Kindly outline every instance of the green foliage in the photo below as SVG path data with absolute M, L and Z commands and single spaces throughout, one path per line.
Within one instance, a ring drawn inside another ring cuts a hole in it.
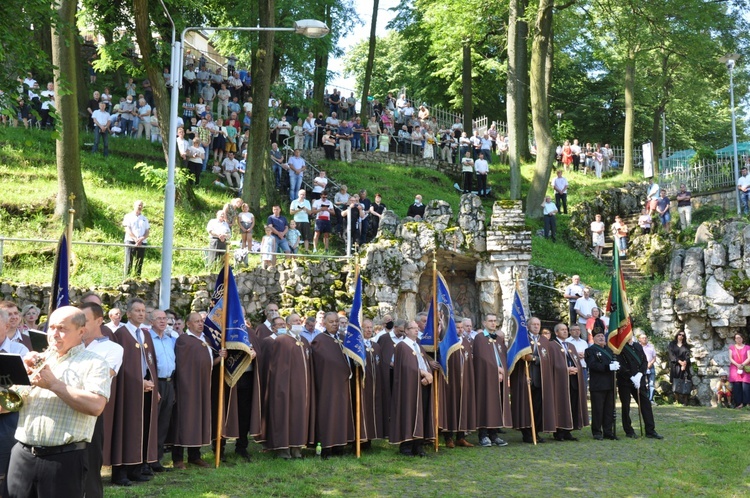
M 748 302 L 750 299 L 750 278 L 744 276 L 742 270 L 736 270 L 731 272 L 731 275 L 725 280 L 723 285 L 727 291 L 728 291 L 741 302 Z
M 690 164 L 693 165 L 700 164 L 704 161 L 715 161 L 717 156 L 715 152 L 712 148 L 705 146 L 699 146 L 695 148 L 696 154 L 690 158 Z
M 140 161 L 134 167 L 141 175 L 145 184 L 158 191 L 165 191 L 168 179 L 168 169 L 161 167 L 155 167 Z M 174 181 L 175 185 L 175 202 L 178 203 L 187 200 L 186 197 L 193 198 L 191 181 L 192 177 L 191 173 L 187 170 L 183 168 L 176 168 Z

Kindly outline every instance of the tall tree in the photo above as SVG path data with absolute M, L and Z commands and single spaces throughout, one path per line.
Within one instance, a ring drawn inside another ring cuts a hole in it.
M 537 148 L 536 163 L 526 203 L 526 213 L 529 218 L 537 218 L 542 216 L 542 206 L 546 193 L 555 156 L 555 148 L 549 124 L 548 83 L 548 65 L 552 48 L 552 29 L 554 0 L 539 0 L 533 31 L 530 72 L 531 108 L 534 133 Z
M 367 98 L 370 92 L 370 83 L 372 75 L 377 40 L 376 33 L 376 27 L 378 14 L 379 0 L 373 0 L 373 10 L 371 22 L 371 26 L 369 40 L 369 46 L 366 66 L 364 80 L 362 87 L 362 96 L 360 101 L 362 108 L 361 114 L 366 116 L 367 102 L 368 102 Z
M 58 188 L 54 215 L 68 222 L 69 215 L 68 210 L 72 207 L 75 211 L 76 225 L 83 226 L 88 218 L 88 204 L 82 178 L 80 156 L 78 126 L 77 92 L 75 40 L 77 0 L 58 0 L 54 7 L 54 15 L 52 33 L 52 54 L 54 69 L 54 80 L 56 91 L 56 105 L 58 117 L 58 138 L 56 142 L 56 161 L 58 176 Z
M 508 43 L 507 47 L 508 59 L 507 94 L 506 98 L 508 133 L 508 148 L 510 172 L 510 199 L 521 199 L 521 160 L 530 156 L 528 148 L 528 52 L 527 47 L 528 25 L 525 19 L 526 0 L 510 0 L 509 5 L 508 36 Z

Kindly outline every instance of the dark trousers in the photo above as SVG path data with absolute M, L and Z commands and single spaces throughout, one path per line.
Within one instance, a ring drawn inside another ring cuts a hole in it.
M 477 188 L 479 196 L 487 196 L 487 174 L 477 174 L 476 179 L 477 177 Z
M 577 314 L 575 310 L 575 306 L 576 300 L 573 300 L 569 301 L 569 320 L 570 326 L 576 325 L 578 322 Z
M 645 376 L 641 381 L 640 397 L 638 391 L 629 380 L 625 382 L 618 381 L 618 392 L 622 407 L 622 411 L 621 415 L 623 428 L 626 434 L 631 434 L 635 433 L 633 429 L 630 414 L 630 405 L 631 397 L 635 399 L 641 410 L 642 417 L 645 428 L 647 434 L 655 433 L 655 425 L 651 403 L 648 398 L 649 394 L 648 387 L 644 385 Z
M 86 449 L 72 451 L 41 457 L 35 456 L 18 442 L 12 449 L 11 458 L 6 481 L 6 496 L 17 497 L 60 497 L 64 498 L 84 496 L 86 476 L 88 471 L 88 454 Z
M 367 240 L 367 235 L 369 224 L 369 217 L 360 220 L 360 224 L 359 245 L 361 246 L 365 244 Z
M 572 157 L 573 170 L 577 172 L 579 171 L 580 163 L 580 155 L 576 154 L 575 153 Z
M 557 208 L 559 212 L 566 214 L 568 213 L 567 208 L 567 193 L 563 193 L 555 192 L 555 203 Z M 562 210 L 560 209 L 562 204 Z
M 249 445 L 249 440 L 248 435 L 250 428 L 251 409 L 254 392 L 254 372 L 250 371 L 243 374 L 237 384 L 237 401 L 238 415 L 239 437 L 236 442 L 235 449 L 238 450 L 247 449 Z
M 165 444 L 171 423 L 172 415 L 176 399 L 175 394 L 174 384 L 172 380 L 169 381 L 159 378 L 159 393 L 161 396 L 159 403 L 158 428 L 158 434 L 157 438 L 158 444 L 158 449 L 157 457 L 160 462 L 164 453 L 163 449 Z
M 462 173 L 463 177 L 463 192 L 466 193 L 470 193 L 472 190 L 472 181 L 473 173 L 469 171 L 468 172 L 464 172 Z
M 732 382 L 732 400 L 735 407 L 741 405 L 741 404 L 745 405 L 750 403 L 750 383 L 738 382 Z
M 212 249 L 212 251 L 208 251 L 207 260 L 208 265 L 214 264 L 214 262 L 223 258 L 223 254 L 213 251 L 218 250 L 225 250 L 227 246 L 226 242 L 219 239 L 215 237 L 211 237 L 209 245 L 209 249 Z
M 556 217 L 553 215 L 544 215 L 544 234 L 545 238 L 549 238 L 551 234 L 552 241 L 556 241 Z
M 125 247 L 125 267 L 126 273 L 128 276 L 135 265 L 135 276 L 140 278 L 142 270 L 143 262 L 145 254 L 145 245 L 134 247 Z M 127 240 L 125 244 L 135 244 L 134 240 Z
M 496 428 L 482 428 L 478 429 L 478 437 L 481 443 L 482 438 L 487 437 L 489 437 L 490 440 L 494 440 L 498 435 L 498 429 Z
M 591 405 L 591 431 L 594 436 L 599 435 L 610 436 L 614 435 L 614 416 L 615 402 L 613 389 L 604 391 L 590 391 Z
M 103 486 L 101 478 L 101 470 L 103 463 L 104 424 L 103 417 L 101 414 L 97 419 L 91 443 L 87 446 L 88 460 L 88 471 L 85 483 L 85 494 L 86 498 L 103 498 Z
M 101 131 L 100 127 L 95 125 L 94 128 L 94 144 L 92 149 L 92 153 L 96 153 L 98 149 L 100 138 L 103 140 L 103 153 L 104 157 L 108 157 L 108 145 L 109 131 Z
M 16 442 L 15 437 L 15 432 L 17 428 L 19 416 L 18 412 L 14 412 L 12 413 L 8 413 L 0 414 L 0 477 L 6 475 L 11 456 L 12 449 Z
M 173 462 L 184 462 L 184 451 L 185 447 L 179 446 L 174 446 L 172 450 L 172 458 Z M 200 447 L 187 447 L 188 461 L 190 462 L 200 460 L 201 456 Z
M 203 166 L 201 162 L 187 161 L 188 168 L 194 179 L 194 184 L 199 184 Z

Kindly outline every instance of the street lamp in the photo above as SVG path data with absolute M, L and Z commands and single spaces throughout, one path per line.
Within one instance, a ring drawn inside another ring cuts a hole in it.
M 162 0 L 159 1 L 172 25 L 171 83 L 172 87 L 171 94 L 169 137 L 168 170 L 168 178 L 165 191 L 164 230 L 163 236 L 162 263 L 159 296 L 159 309 L 169 309 L 171 297 L 171 281 L 174 238 L 175 177 L 176 151 L 177 147 L 176 140 L 177 123 L 179 100 L 179 91 L 182 81 L 182 70 L 184 43 L 185 35 L 191 31 L 233 31 L 256 32 L 293 32 L 311 38 L 321 38 L 327 35 L 330 30 L 324 22 L 308 19 L 295 21 L 291 27 L 188 27 L 183 30 L 180 41 L 176 42 L 176 33 L 175 26 Z
M 559 109 L 554 111 L 556 115 L 557 119 L 557 128 L 559 132 L 560 122 L 564 114 L 564 111 Z
M 733 157 L 735 186 L 739 179 L 738 158 L 737 146 L 736 123 L 734 99 L 733 76 L 733 71 L 736 61 L 740 58 L 740 54 L 729 54 L 718 59 L 719 61 L 725 64 L 729 72 L 730 84 L 730 101 L 732 125 Z M 741 215 L 741 207 L 740 194 L 739 190 L 735 187 L 735 191 L 737 200 L 737 214 Z

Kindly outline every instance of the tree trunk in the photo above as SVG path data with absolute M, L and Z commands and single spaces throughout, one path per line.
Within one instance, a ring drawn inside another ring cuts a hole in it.
M 624 147 L 623 176 L 632 176 L 633 172 L 633 157 L 634 135 L 634 104 L 635 82 L 635 53 L 631 48 L 628 52 L 625 64 L 625 124 L 623 145 Z
M 463 109 L 463 120 L 464 130 L 469 136 L 473 133 L 472 129 L 473 125 L 472 78 L 471 44 L 469 40 L 465 40 L 463 47 L 462 89 Z
M 56 142 L 56 161 L 58 177 L 58 189 L 54 216 L 63 220 L 67 225 L 69 217 L 68 208 L 74 208 L 76 226 L 83 228 L 89 217 L 87 200 L 82 179 L 80 156 L 78 119 L 76 98 L 77 94 L 75 34 L 77 4 L 76 0 L 58 0 L 55 11 L 55 19 L 52 30 L 52 54 L 58 120 L 57 125 L 59 136 Z
M 526 0 L 510 0 L 508 35 L 508 67 L 507 90 L 508 149 L 510 168 L 510 197 L 515 200 L 521 198 L 521 159 L 529 156 L 528 147 L 528 86 L 527 47 L 528 25 L 523 19 L 525 14 Z
M 312 109 L 315 113 L 324 109 L 323 99 L 327 80 L 327 72 L 329 61 L 330 47 L 328 39 L 320 39 L 315 44 L 317 50 L 314 61 L 313 84 L 313 100 Z M 322 19 L 327 26 L 331 26 L 331 6 L 326 1 L 322 15 Z M 365 99 L 361 104 L 363 110 L 366 109 L 367 102 Z
M 548 84 L 546 80 L 549 51 L 552 47 L 551 41 L 553 14 L 553 0 L 540 0 L 534 30 L 531 59 L 531 75 L 530 79 L 531 93 L 531 105 L 534 134 L 537 149 L 536 164 L 529 192 L 527 197 L 526 212 L 527 216 L 531 218 L 542 217 L 542 207 L 546 194 L 555 155 L 555 148 L 549 125 Z
M 270 94 L 272 65 L 273 61 L 274 31 L 259 32 L 259 41 L 257 50 L 254 56 L 253 73 L 253 120 L 248 152 L 247 172 L 244 178 L 243 191 L 243 198 L 248 204 L 254 213 L 259 214 L 261 195 L 265 183 L 266 202 L 271 205 L 278 197 L 273 176 L 273 172 L 269 165 L 268 154 L 269 148 L 268 133 L 268 108 L 267 104 Z M 258 2 L 260 27 L 273 27 L 275 22 L 274 15 L 274 0 L 261 0 Z
M 370 34 L 368 55 L 362 93 L 362 97 L 360 101 L 361 105 L 361 113 L 364 117 L 367 106 L 367 99 L 369 92 L 374 60 L 376 44 L 376 27 L 379 3 L 379 0 L 373 0 L 373 10 Z

